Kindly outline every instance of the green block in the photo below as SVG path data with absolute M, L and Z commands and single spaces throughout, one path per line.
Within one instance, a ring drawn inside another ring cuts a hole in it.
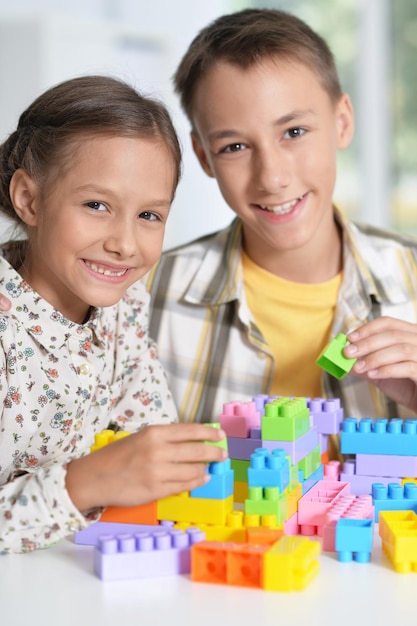
M 278 487 L 269 487 L 265 488 L 259 487 L 249 487 L 248 492 L 248 497 L 245 501 L 245 514 L 250 515 L 257 515 L 261 516 L 268 515 L 275 515 L 278 524 L 281 524 L 287 519 L 287 494 L 280 494 Z
M 265 412 L 261 419 L 261 439 L 268 441 L 295 441 L 310 430 L 310 413 L 306 403 L 306 399 L 302 397 L 298 398 L 292 398 L 281 397 L 265 405 Z
M 231 459 L 231 468 L 234 472 L 234 480 L 237 482 L 248 482 L 248 468 L 250 465 L 250 461 L 247 460 Z
M 222 448 L 228 451 L 228 447 L 227 438 L 226 436 L 225 438 L 221 440 L 216 442 L 210 441 L 205 441 L 205 443 L 211 445 Z M 205 425 L 210 426 L 214 428 L 220 429 L 220 423 L 216 422 L 211 422 L 213 423 L 205 423 Z
M 349 359 L 344 356 L 343 349 L 347 343 L 347 338 L 344 334 L 339 333 L 326 347 L 316 361 L 316 364 L 329 373 L 338 379 L 342 378 L 350 371 L 357 360 L 356 358 Z

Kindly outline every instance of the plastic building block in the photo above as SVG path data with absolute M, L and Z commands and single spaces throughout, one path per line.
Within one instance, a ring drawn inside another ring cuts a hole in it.
M 149 525 L 153 524 L 156 525 L 159 523 L 157 517 L 157 506 L 156 501 L 142 505 L 134 506 L 130 507 L 110 506 L 105 509 L 100 518 L 100 522 L 114 522 Z
M 246 482 L 235 481 L 234 484 L 234 502 L 237 503 L 243 504 L 247 498 L 248 496 L 248 483 Z
M 188 492 L 174 496 L 169 496 L 157 501 L 157 516 L 159 520 L 172 520 L 175 522 L 189 522 L 195 524 L 203 523 L 225 525 L 227 516 L 233 510 L 233 495 L 223 500 L 191 497 Z
M 211 542 L 204 541 L 193 546 L 191 552 L 191 580 L 198 582 L 233 585 L 257 588 L 262 588 L 262 573 L 263 563 L 262 556 L 270 547 L 266 545 L 239 544 Z
M 349 482 L 351 493 L 354 493 L 355 495 L 372 494 L 372 486 L 375 482 L 383 484 L 387 486 L 390 483 L 396 482 L 401 485 L 401 478 L 392 477 L 356 475 L 356 461 L 353 459 L 348 459 L 343 466 L 343 470 L 340 475 L 340 480 L 344 482 Z
M 298 502 L 298 521 L 301 528 L 301 534 L 306 535 L 322 534 L 322 529 L 326 521 L 326 516 L 328 512 L 338 499 L 342 496 L 350 493 L 350 487 L 349 483 L 327 481 L 321 480 L 308 491 Z
M 261 413 L 257 408 L 255 402 L 246 402 L 236 401 L 223 404 L 223 414 L 219 417 L 219 422 L 226 435 L 235 437 L 244 438 L 248 437 L 251 429 L 256 427 L 260 429 L 261 419 Z
M 278 397 L 277 399 L 265 405 L 264 414 L 261 418 L 261 436 L 263 440 L 274 441 L 293 441 L 297 439 L 308 432 L 310 428 L 310 415 L 305 398 L 301 397 L 294 398 L 282 397 Z
M 278 524 L 282 524 L 287 516 L 287 499 L 286 494 L 280 494 L 278 487 L 268 487 L 264 488 L 260 487 L 248 487 L 248 498 L 244 501 L 245 513 L 249 515 L 257 515 L 261 516 L 266 515 L 271 515 L 275 516 Z
M 329 480 L 338 481 L 340 478 L 340 462 L 338 461 L 330 461 L 325 464 L 324 465 L 324 478 L 325 480 Z
M 206 441 L 205 443 L 213 446 L 222 448 L 226 450 L 227 452 L 228 448 L 227 441 L 227 436 L 222 439 L 223 440 L 217 441 Z M 207 426 L 210 426 L 217 429 L 220 429 L 220 423 L 218 422 L 209 422 L 204 424 Z
M 317 575 L 320 568 L 318 558 L 320 554 L 320 544 L 316 541 L 310 540 L 304 537 L 292 536 L 285 536 L 270 548 L 270 549 L 264 553 L 263 584 L 263 589 L 271 591 L 287 591 L 304 590 Z
M 310 411 L 310 415 L 312 420 L 312 424 L 316 426 L 318 434 L 338 434 L 340 430 L 341 424 L 343 422 L 344 412 L 341 406 L 340 399 L 336 398 L 330 399 L 314 398 L 307 401 L 307 405 Z
M 323 369 L 336 378 L 341 379 L 350 372 L 357 359 L 351 359 L 344 356 L 343 351 L 344 348 L 348 342 L 346 335 L 339 333 L 325 348 L 316 360 L 316 364 Z
M 322 547 L 323 551 L 328 551 L 335 552 L 336 525 L 338 521 L 343 518 L 350 519 L 373 520 L 374 516 L 374 509 L 371 495 L 355 496 L 353 493 L 339 498 L 326 514 L 326 521 L 323 530 L 323 538 Z
M 356 473 L 362 475 L 370 476 L 403 477 L 417 477 L 417 457 L 412 456 L 400 455 L 372 454 L 357 454 L 355 459 L 356 461 Z
M 417 419 L 404 420 L 397 418 L 389 420 L 387 419 L 378 419 L 374 421 L 370 418 L 364 418 L 360 420 L 350 417 L 344 420 L 340 436 L 341 452 L 344 454 L 372 454 L 395 455 L 417 456 Z
M 373 541 L 373 521 L 369 520 L 342 518 L 336 524 L 335 549 L 338 554 L 338 560 L 342 562 L 349 562 L 353 560 L 362 563 L 366 563 L 370 561 Z
M 99 521 L 92 524 L 86 528 L 74 534 L 74 543 L 81 545 L 96 545 L 99 537 L 102 535 L 110 535 L 129 534 L 139 532 L 152 532 L 157 529 L 168 530 L 174 527 L 173 521 L 164 521 L 157 525 L 149 525 L 125 523 L 103 522 Z
M 404 486 L 397 483 L 389 483 L 388 486 L 375 482 L 372 486 L 372 495 L 375 513 L 375 521 L 378 521 L 380 511 L 405 510 L 412 510 L 417 512 L 417 486 L 413 483 L 405 483 Z
M 94 444 L 90 448 L 90 452 L 93 452 L 101 448 L 127 436 L 129 436 L 130 433 L 126 431 L 118 431 L 116 432 L 110 429 L 105 429 L 100 432 L 95 434 L 94 440 Z
M 286 456 L 290 456 L 290 463 L 293 464 L 297 463 L 316 448 L 318 443 L 318 436 L 316 427 L 314 426 L 306 433 L 294 441 L 272 440 L 264 440 L 259 437 L 255 437 L 256 430 L 252 430 L 248 439 L 232 437 L 228 437 L 228 445 L 229 457 L 233 459 L 249 461 L 251 456 L 257 448 L 265 448 L 269 451 L 279 448 L 284 449 Z
M 230 543 L 216 543 L 204 541 L 193 545 L 191 549 L 191 577 L 193 581 L 218 584 L 225 584 L 264 589 L 274 591 L 290 591 L 304 589 L 319 571 L 319 564 L 317 558 L 320 552 L 320 545 L 304 538 L 284 536 L 271 546 L 267 544 L 257 545 L 248 544 L 242 545 Z
M 324 469 L 321 464 L 320 467 L 311 475 L 305 480 L 302 480 L 302 476 L 300 481 L 302 488 L 302 494 L 303 496 L 307 493 L 320 481 L 324 480 Z
M 381 538 L 383 550 L 388 557 L 398 573 L 408 573 L 412 571 L 417 572 L 417 516 L 415 512 L 411 511 L 381 511 L 379 518 L 379 534 Z
M 196 543 L 205 539 L 204 533 L 196 528 L 191 528 L 186 532 L 176 529 L 167 530 L 155 529 L 151 532 L 139 532 L 134 534 L 104 535 L 100 536 L 94 552 L 94 570 L 98 577 L 105 581 L 163 577 L 191 573 L 191 546 Z
M 196 498 L 213 499 L 218 499 L 223 500 L 233 495 L 234 491 L 234 473 L 231 467 L 231 459 L 227 459 L 220 463 L 210 463 L 207 470 L 210 475 L 210 481 L 207 483 L 195 489 L 190 492 L 190 497 Z
M 248 483 L 249 487 L 255 486 L 262 487 L 278 487 L 282 494 L 290 482 L 290 470 L 288 457 L 286 457 L 284 449 L 276 448 L 270 452 L 264 448 L 259 448 L 251 455 L 250 464 L 248 471 Z
M 300 478 L 300 483 L 306 480 L 320 468 L 321 464 L 321 458 L 320 449 L 318 445 L 312 452 L 308 454 L 302 459 L 297 463 L 298 472 L 302 472 L 302 476 Z

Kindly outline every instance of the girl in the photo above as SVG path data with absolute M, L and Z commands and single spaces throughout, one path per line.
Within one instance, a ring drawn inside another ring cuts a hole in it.
M 155 348 L 147 333 L 148 296 L 139 280 L 155 263 L 161 254 L 165 224 L 180 175 L 181 154 L 177 137 L 166 109 L 156 101 L 142 96 L 125 83 L 107 77 L 91 76 L 69 80 L 45 92 L 21 115 L 17 129 L 0 147 L 0 210 L 24 228 L 25 238 L 6 246 L 0 261 L 0 288 L 12 299 L 12 309 L 0 315 L 0 397 L 2 404 L 0 435 L 0 551 L 23 552 L 46 546 L 96 520 L 105 505 L 135 505 L 194 488 L 206 482 L 206 462 L 224 460 L 224 450 L 204 442 L 221 440 L 225 433 L 204 425 L 174 424 L 178 417 Z M 97 432 L 111 425 L 133 434 L 92 454 L 87 454 Z

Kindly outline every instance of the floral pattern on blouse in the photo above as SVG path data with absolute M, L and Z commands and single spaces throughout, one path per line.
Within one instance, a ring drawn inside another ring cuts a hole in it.
M 177 422 L 177 414 L 155 346 L 148 334 L 148 307 L 149 297 L 143 284 L 139 282 L 132 286 L 117 305 L 93 310 L 88 322 L 80 325 L 65 318 L 29 286 L 4 258 L 0 257 L 0 291 L 8 294 L 13 303 L 11 311 L 0 313 L 0 398 L 3 408 L 0 420 L 0 552 L 25 552 L 44 547 L 85 527 L 100 516 L 97 511 L 85 516 L 74 507 L 65 488 L 65 465 L 71 460 L 89 452 L 96 433 L 114 423 L 131 433 L 151 424 Z

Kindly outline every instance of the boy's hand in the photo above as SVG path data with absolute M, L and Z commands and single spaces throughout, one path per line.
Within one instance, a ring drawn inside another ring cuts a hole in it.
M 70 463 L 67 467 L 66 486 L 74 504 L 81 512 L 93 507 L 113 505 L 124 506 L 133 506 L 194 489 L 204 484 L 209 478 L 206 469 L 208 462 L 223 462 L 227 457 L 227 452 L 223 448 L 205 443 L 206 441 L 217 442 L 226 437 L 224 431 L 204 424 L 173 424 L 149 426 L 138 433 L 134 433 Z
M 387 397 L 417 413 L 417 325 L 389 317 L 381 317 L 364 325 L 347 335 L 350 344 L 344 348 L 345 357 L 358 359 L 350 372 L 372 381 Z

